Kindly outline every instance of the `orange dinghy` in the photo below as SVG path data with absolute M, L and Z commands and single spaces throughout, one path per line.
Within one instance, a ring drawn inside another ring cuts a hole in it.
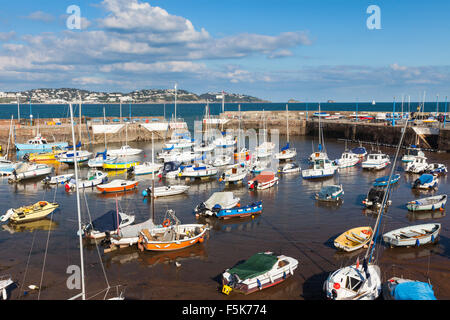
M 117 179 L 110 182 L 110 183 L 98 185 L 97 188 L 101 193 L 124 192 L 129 191 L 135 189 L 138 185 L 138 181 L 130 181 L 119 179 Z
M 146 250 L 151 251 L 172 251 L 179 250 L 190 247 L 198 243 L 203 243 L 205 238 L 206 232 L 209 228 L 205 225 L 199 224 L 180 224 L 178 219 L 176 218 L 173 210 L 168 210 L 166 216 L 170 215 L 172 219 L 168 218 L 164 219 L 163 226 L 162 228 L 145 229 L 141 230 L 138 242 L 138 248 L 142 251 Z M 174 225 L 171 220 L 176 220 Z

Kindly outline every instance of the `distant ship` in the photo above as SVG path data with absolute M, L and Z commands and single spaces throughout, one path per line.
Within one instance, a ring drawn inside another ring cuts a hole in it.
M 328 100 L 327 103 L 335 103 L 335 101 L 333 100 Z
M 376 104 L 375 100 L 372 100 L 372 105 L 376 105 Z

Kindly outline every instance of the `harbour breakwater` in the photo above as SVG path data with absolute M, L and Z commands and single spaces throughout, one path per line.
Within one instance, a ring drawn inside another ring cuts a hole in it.
M 177 129 L 186 129 L 195 130 L 182 120 L 175 122 L 169 122 L 162 117 L 151 117 L 134 118 L 132 122 L 121 122 L 114 118 L 106 118 L 106 122 L 101 118 L 82 117 L 81 125 L 75 121 L 75 138 L 85 144 L 104 144 L 106 139 L 107 143 L 119 143 L 141 141 L 151 141 L 152 137 L 156 140 L 170 139 Z M 289 127 L 289 135 L 319 137 L 319 120 L 313 116 L 315 111 L 263 111 L 244 111 L 243 112 L 231 111 L 222 113 L 216 118 L 211 120 L 207 128 L 227 129 L 260 130 L 266 128 L 269 134 L 276 129 L 280 135 L 286 135 Z M 373 145 L 395 146 L 400 140 L 402 125 L 392 126 L 389 121 L 353 121 L 346 118 L 338 119 L 322 119 L 321 124 L 325 138 L 341 139 Z M 39 119 L 39 126 L 35 123 L 31 126 L 29 120 L 22 119 L 20 124 L 13 120 L 13 130 L 10 143 L 23 143 L 36 136 L 38 132 L 50 142 L 57 141 L 72 141 L 70 120 L 66 118 L 56 119 Z M 440 127 L 435 125 L 417 126 L 410 125 L 407 129 L 404 146 L 418 143 L 422 148 L 437 151 L 450 152 L 450 125 L 445 129 L 440 123 Z M 0 143 L 5 151 L 7 145 L 11 120 L 0 120 Z M 348 116 L 354 112 L 345 111 L 334 112 L 328 112 L 332 115 Z M 363 112 L 370 115 L 375 116 L 375 112 Z M 285 116 L 288 115 L 288 124 Z

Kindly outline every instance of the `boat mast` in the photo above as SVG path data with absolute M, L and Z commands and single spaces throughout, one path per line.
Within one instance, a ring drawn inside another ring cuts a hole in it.
M 18 113 L 18 123 L 20 126 L 20 103 L 19 99 L 17 99 Z
M 395 167 L 397 160 L 408 124 L 408 121 L 405 121 L 405 125 L 402 129 L 402 133 L 396 152 L 387 184 L 387 188 L 385 192 L 383 197 L 382 204 L 378 213 L 378 215 L 369 244 L 365 257 L 365 260 L 370 254 L 369 262 L 371 262 L 374 249 L 379 229 L 379 225 L 388 200 L 391 189 L 391 183 L 393 175 L 395 171 Z
M 7 151 L 4 157 L 2 157 L 6 160 L 7 160 L 9 152 L 9 149 L 11 137 L 13 117 L 13 116 L 12 114 L 11 119 L 9 133 L 8 138 Z
M 79 97 L 79 140 L 81 144 L 82 135 L 81 133 L 82 127 L 81 129 L 82 123 L 82 106 L 80 93 L 78 93 Z
M 238 107 L 239 115 L 239 125 L 238 130 L 239 140 L 238 138 L 239 142 L 238 147 L 239 161 L 241 156 L 240 154 L 241 150 L 241 106 L 239 103 Z
M 289 117 L 288 108 L 288 104 L 286 104 L 286 114 L 287 130 L 287 141 L 289 144 Z
M 175 109 L 174 114 L 175 112 L 175 122 L 177 122 L 177 84 L 176 82 L 174 87 L 175 91 L 175 106 L 174 104 Z
M 104 128 L 104 136 L 105 146 L 105 150 L 107 150 L 107 144 L 106 135 L 106 131 Z M 103 113 L 104 119 L 103 123 L 105 126 L 106 120 L 105 112 L 105 108 L 103 105 Z
M 82 287 L 81 288 L 82 292 L 71 299 L 78 298 L 81 294 L 82 300 L 86 299 L 85 289 L 84 268 L 84 259 L 83 252 L 82 233 L 81 221 L 80 202 L 79 189 L 80 188 L 76 187 L 77 209 L 78 217 L 78 227 L 80 255 L 81 282 Z M 72 103 L 69 104 L 71 118 L 72 138 L 73 142 L 74 156 L 74 164 L 76 185 L 78 185 L 78 174 L 77 155 L 75 138 Z
M 155 185 L 154 168 L 152 171 L 152 190 L 151 194 L 152 208 L 152 221 L 154 224 L 155 210 L 155 195 L 154 197 L 155 191 Z M 154 134 L 152 130 L 152 161 L 154 165 L 154 159 L 153 161 L 154 153 Z

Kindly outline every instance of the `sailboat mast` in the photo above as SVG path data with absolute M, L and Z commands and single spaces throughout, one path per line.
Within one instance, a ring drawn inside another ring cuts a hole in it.
M 287 141 L 289 144 L 289 117 L 288 108 L 288 104 L 286 104 L 286 114 L 287 130 Z
M 238 107 L 239 115 L 239 121 L 238 134 L 239 136 L 238 153 L 242 152 L 241 151 L 241 106 L 239 103 Z M 240 156 L 239 157 L 240 159 Z
M 20 126 L 20 103 L 18 98 L 17 100 L 18 114 L 18 122 Z
M 80 202 L 79 189 L 77 186 L 76 189 L 77 206 L 78 222 L 79 238 L 80 258 L 81 280 L 82 290 L 81 294 L 82 300 L 86 299 L 85 289 L 84 266 L 83 246 L 82 239 L 81 215 L 80 208 Z M 73 117 L 73 113 L 72 104 L 69 104 L 71 119 L 72 136 L 74 153 L 74 164 L 76 185 L 78 185 L 78 166 L 76 146 L 75 137 Z
M 222 91 L 222 113 L 224 113 L 224 109 L 225 95 L 224 91 Z
M 175 109 L 174 111 L 175 115 L 175 123 L 177 120 L 177 84 L 176 82 L 174 87 L 175 91 Z
M 152 222 L 154 222 L 155 212 L 155 195 L 154 197 L 155 191 L 155 183 L 154 170 L 152 170 L 152 190 L 151 194 L 152 208 Z M 154 158 L 153 160 L 154 154 L 154 134 L 152 130 L 152 162 L 154 165 Z
M 11 119 L 9 133 L 8 138 L 7 151 L 4 157 L 7 160 L 9 152 L 9 148 L 11 139 L 12 126 L 13 120 L 13 116 L 12 114 Z
M 81 144 L 82 135 L 81 133 L 82 127 L 81 129 L 82 123 L 82 108 L 81 97 L 79 93 L 79 140 Z
M 104 130 L 104 138 L 105 146 L 105 150 L 107 150 L 107 145 L 106 134 L 106 130 Z M 105 125 L 106 121 L 105 111 L 105 107 L 103 105 L 103 112 L 104 120 L 103 124 Z

